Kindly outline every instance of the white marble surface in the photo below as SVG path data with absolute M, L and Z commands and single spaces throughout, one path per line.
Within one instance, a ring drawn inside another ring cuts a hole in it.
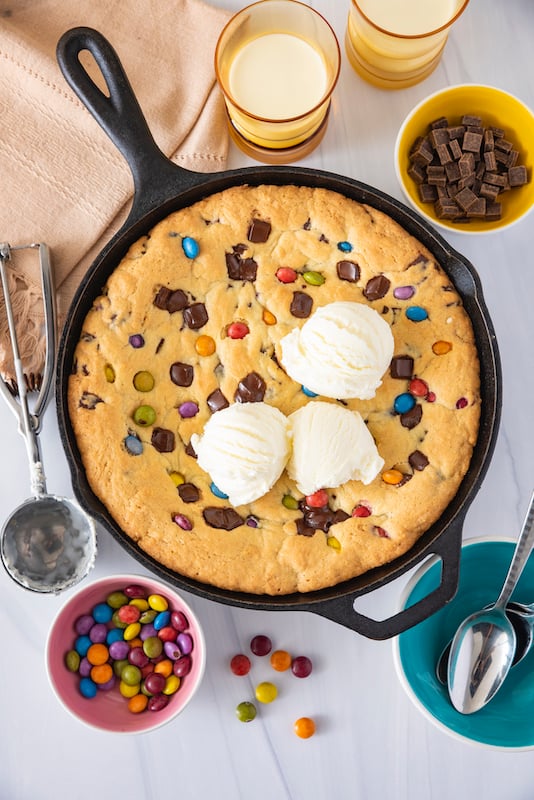
M 19 588 L 0 570 L 1 603 L 0 718 L 0 799 L 5 800 L 51 800 L 57 798 L 110 800 L 119 797 L 161 800 L 165 797 L 270 800 L 384 800 L 443 800 L 479 797 L 489 800 L 532 800 L 534 752 L 508 753 L 492 751 L 452 739 L 421 716 L 403 693 L 394 671 L 391 642 L 374 642 L 313 614 L 237 610 L 186 595 L 204 624 L 209 656 L 206 677 L 196 698 L 176 722 L 142 738 L 110 735 L 86 728 L 64 712 L 48 686 L 43 659 L 47 630 L 64 597 L 36 596 Z M 466 13 L 455 27 L 438 70 L 421 85 L 391 94 L 368 86 L 352 72 L 345 56 L 327 136 L 317 151 L 300 164 L 358 178 L 401 199 L 391 158 L 397 129 L 410 108 L 428 94 L 451 83 L 483 82 L 509 90 L 534 108 L 532 49 L 534 38 L 534 3 L 530 0 L 472 0 Z M 468 237 L 450 233 L 445 237 L 478 268 L 499 341 L 504 377 L 503 415 L 496 450 L 486 478 L 467 515 L 463 536 L 517 534 L 531 492 L 533 470 L 532 399 L 534 395 L 534 364 L 532 342 L 532 298 L 534 294 L 533 216 L 499 235 Z M 251 680 L 234 678 L 228 670 L 229 656 L 245 648 L 253 633 L 268 632 L 278 647 L 309 654 L 316 664 L 312 676 L 304 682 L 282 675 L 280 697 L 249 725 L 240 724 L 233 715 L 236 703 L 250 696 L 256 681 L 273 676 L 268 667 L 255 667 Z M 24 447 L 7 407 L 1 406 L 2 440 L 0 467 L 0 518 L 30 494 Z M 41 444 L 51 492 L 71 495 L 70 479 L 52 406 L 47 412 Z M 101 531 L 98 561 L 90 579 L 118 571 L 143 571 L 107 534 Z M 376 593 L 367 604 L 379 618 L 394 610 L 407 579 L 406 575 Z M 343 41 L 348 0 L 315 0 L 310 4 L 325 14 Z M 292 731 L 292 722 L 301 715 L 314 716 L 319 730 L 311 740 L 299 740 Z M 235 150 L 231 150 L 230 166 L 253 164 Z M 238 0 L 219 0 L 219 5 L 238 10 Z

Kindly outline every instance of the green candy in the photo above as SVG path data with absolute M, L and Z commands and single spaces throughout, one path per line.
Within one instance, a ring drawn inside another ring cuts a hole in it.
M 307 271 L 303 273 L 303 278 L 309 285 L 313 285 L 318 286 L 324 284 L 326 278 L 322 274 L 316 271 Z
M 146 427 L 153 425 L 156 419 L 156 413 L 154 409 L 150 406 L 146 405 L 141 405 L 134 411 L 133 418 L 136 423 L 141 426 Z
M 135 389 L 141 392 L 148 392 L 152 390 L 154 386 L 154 377 L 150 372 L 146 371 L 140 371 L 134 375 L 133 382 Z
M 286 494 L 282 500 L 282 505 L 288 509 L 294 510 L 298 510 L 298 502 L 292 495 Z
M 257 711 L 255 705 L 251 702 L 245 701 L 238 704 L 236 708 L 236 715 L 238 719 L 242 722 L 249 722 L 253 720 L 256 716 Z
M 70 650 L 65 657 L 65 663 L 68 670 L 74 673 L 78 671 L 80 664 L 81 658 L 79 654 L 76 650 Z

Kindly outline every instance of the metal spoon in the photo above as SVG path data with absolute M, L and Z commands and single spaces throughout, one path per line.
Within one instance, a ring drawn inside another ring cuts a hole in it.
M 493 606 L 470 615 L 462 622 L 453 638 L 448 666 L 448 685 L 451 701 L 456 709 L 464 715 L 478 711 L 493 698 L 502 685 L 512 664 L 517 645 L 516 633 L 505 609 L 534 545 L 534 498 L 533 494 L 501 593 Z
M 38 592 L 57 592 L 73 585 L 86 575 L 93 564 L 96 553 L 96 537 L 94 521 L 72 500 L 48 494 L 38 439 L 43 414 L 50 398 L 55 362 L 55 299 L 48 248 L 43 244 L 33 244 L 12 248 L 3 242 L 0 246 L 0 273 L 18 387 L 19 403 L 15 399 L 4 380 L 0 378 L 0 392 L 17 418 L 20 432 L 24 438 L 30 466 L 32 497 L 19 506 L 4 523 L 0 536 L 0 552 L 3 563 L 9 575 L 23 587 Z M 11 258 L 11 251 L 28 247 L 39 250 L 46 335 L 46 355 L 42 381 L 33 412 L 30 412 L 24 375 L 8 286 L 7 263 Z
M 534 604 L 524 604 L 516 602 L 509 602 L 506 607 L 506 613 L 510 620 L 514 628 L 516 635 L 516 648 L 512 662 L 512 666 L 516 665 L 526 656 L 530 649 L 534 640 Z M 438 679 L 443 685 L 447 685 L 448 664 L 451 648 L 452 640 L 450 640 L 441 653 L 436 666 L 436 675 Z

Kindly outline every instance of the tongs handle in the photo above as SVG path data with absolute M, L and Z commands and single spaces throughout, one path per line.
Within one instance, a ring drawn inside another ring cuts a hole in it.
M 42 417 L 50 399 L 55 370 L 56 348 L 56 299 L 49 248 L 43 243 L 34 243 L 27 245 L 10 246 L 6 243 L 0 243 L 0 273 L 15 369 L 19 392 L 20 404 L 14 397 L 4 380 L 0 375 L 0 392 L 17 418 L 20 432 L 25 435 L 26 424 L 31 424 L 31 432 L 36 435 L 41 431 Z M 6 266 L 13 251 L 27 248 L 38 249 L 39 255 L 45 326 L 46 349 L 42 380 L 32 413 L 30 413 L 27 402 L 24 374 L 18 344 L 18 340 L 9 291 Z

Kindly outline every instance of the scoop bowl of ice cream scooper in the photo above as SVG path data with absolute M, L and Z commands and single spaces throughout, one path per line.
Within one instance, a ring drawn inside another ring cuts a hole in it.
M 500 594 L 494 605 L 470 615 L 460 625 L 453 639 L 448 665 L 448 680 L 449 694 L 454 707 L 464 715 L 478 711 L 492 699 L 501 687 L 512 665 L 518 643 L 514 627 L 505 609 L 534 545 L 534 492 L 530 503 L 506 578 Z
M 86 575 L 93 564 L 96 552 L 96 538 L 94 521 L 74 501 L 48 494 L 38 439 L 42 418 L 50 396 L 55 364 L 55 299 L 48 248 L 43 244 L 33 244 L 14 248 L 3 242 L 0 246 L 0 273 L 18 388 L 18 402 L 9 390 L 4 380 L 0 378 L 0 392 L 18 420 L 19 430 L 25 441 L 30 466 L 32 497 L 19 506 L 4 523 L 0 536 L 0 550 L 3 563 L 9 575 L 21 586 L 37 592 L 57 592 L 73 585 Z M 13 250 L 27 247 L 39 251 L 46 337 L 46 355 L 42 382 L 32 413 L 30 410 L 8 285 L 8 265 Z

